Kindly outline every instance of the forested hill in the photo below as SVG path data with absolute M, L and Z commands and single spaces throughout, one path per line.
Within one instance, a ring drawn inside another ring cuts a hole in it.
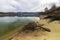
M 55 21 L 55 20 L 60 21 L 60 6 L 58 7 L 55 6 L 57 5 L 53 5 L 50 9 L 46 8 L 45 7 L 45 12 L 39 13 L 40 17 L 42 15 L 46 16 L 43 18 L 45 19 L 50 19 L 50 22 Z M 44 16 L 42 16 L 42 17 L 43 17 Z
M 45 11 L 43 12 L 38 13 L 41 15 L 41 14 L 45 15 L 52 14 L 60 14 L 60 6 L 58 7 L 57 8 L 54 4 L 50 9 L 46 8 L 45 7 Z

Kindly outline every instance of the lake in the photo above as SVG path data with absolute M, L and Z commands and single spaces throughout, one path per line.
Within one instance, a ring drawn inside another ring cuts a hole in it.
M 39 19 L 39 17 L 0 17 L 0 36 L 4 35 L 9 32 L 17 28 L 22 27 L 22 25 L 23 25 L 32 21 L 40 20 Z

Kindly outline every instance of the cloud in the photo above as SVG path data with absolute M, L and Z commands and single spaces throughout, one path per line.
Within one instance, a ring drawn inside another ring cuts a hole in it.
M 44 11 L 45 6 L 46 7 L 50 8 L 53 3 L 54 3 L 58 6 L 60 6 L 60 0 L 0 0 L 0 12 L 37 12 Z
M 40 0 L 41 4 L 53 3 L 55 3 L 59 1 L 57 0 Z

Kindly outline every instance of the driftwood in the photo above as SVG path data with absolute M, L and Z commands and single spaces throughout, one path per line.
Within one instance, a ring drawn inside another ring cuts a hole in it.
M 22 30 L 23 32 L 28 31 L 26 32 L 30 31 L 34 31 L 40 29 L 44 30 L 45 31 L 50 32 L 52 31 L 48 28 L 41 27 L 45 24 L 42 24 L 38 25 L 34 22 L 30 22 L 30 23 L 24 26 L 24 28 L 22 28 Z

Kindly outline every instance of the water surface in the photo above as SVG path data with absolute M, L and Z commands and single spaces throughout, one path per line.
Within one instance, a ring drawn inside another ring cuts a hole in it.
M 0 36 L 1 36 L 10 31 L 11 31 L 16 28 L 20 27 L 25 24 L 30 22 L 33 21 L 39 20 L 39 18 L 37 17 L 0 17 Z

